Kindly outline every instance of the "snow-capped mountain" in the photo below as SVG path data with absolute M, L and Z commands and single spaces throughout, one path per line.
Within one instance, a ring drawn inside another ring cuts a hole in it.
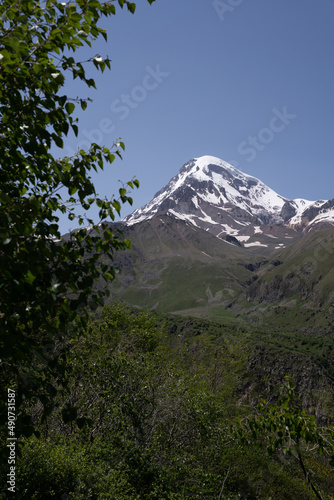
M 244 246 L 268 246 L 263 240 L 257 241 L 261 233 L 273 246 L 275 238 L 281 240 L 275 248 L 283 247 L 282 238 L 296 238 L 296 234 L 334 224 L 334 200 L 327 201 L 289 200 L 278 194 L 258 179 L 243 173 L 223 160 L 210 156 L 204 156 L 191 160 L 183 166 L 174 178 L 154 196 L 153 200 L 124 219 L 129 226 L 157 216 L 167 215 L 173 218 L 182 220 L 206 230 L 223 240 L 231 236 Z

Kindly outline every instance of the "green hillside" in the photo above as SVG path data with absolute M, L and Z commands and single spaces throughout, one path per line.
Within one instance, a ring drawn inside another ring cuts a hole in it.
M 267 322 L 291 330 L 314 330 L 319 328 L 324 332 L 331 333 L 333 324 L 334 311 L 334 228 L 329 228 L 308 235 L 299 241 L 271 256 L 270 262 L 260 267 L 256 272 L 258 278 L 248 289 L 245 295 L 247 301 L 240 300 L 239 304 L 246 306 L 241 312 L 246 313 L 257 321 Z
M 130 238 L 131 250 L 116 257 L 116 264 L 120 269 L 120 275 L 111 286 L 112 299 L 120 298 L 132 305 L 149 309 L 156 309 L 162 312 L 179 311 L 226 304 L 245 289 L 245 283 L 252 278 L 252 273 L 245 267 L 250 257 L 247 250 L 217 238 L 209 233 L 179 221 L 172 220 L 167 217 L 161 217 L 124 229 L 124 234 Z
M 320 328 L 327 333 L 331 331 L 334 314 L 334 228 L 311 233 L 270 255 L 261 255 L 262 247 L 246 248 L 217 238 L 205 231 L 168 217 L 160 217 L 123 229 L 132 242 L 131 250 L 117 255 L 116 263 L 120 270 L 119 276 L 111 285 L 111 301 L 118 298 L 136 307 L 209 319 L 230 324 L 246 324 L 250 321 L 256 324 L 267 324 L 291 331 Z

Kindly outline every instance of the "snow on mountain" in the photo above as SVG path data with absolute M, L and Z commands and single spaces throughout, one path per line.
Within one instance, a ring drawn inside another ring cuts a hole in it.
M 302 199 L 296 199 L 292 201 L 290 201 L 290 205 L 291 205 L 296 209 L 295 214 L 289 221 L 290 225 L 300 225 L 302 221 L 302 217 L 305 210 L 309 208 L 311 206 L 319 203 L 320 202 L 313 201 L 309 201 Z
M 241 242 L 247 236 L 249 237 L 258 233 L 270 233 L 268 227 L 272 229 L 272 225 L 281 226 L 291 231 L 303 229 L 311 222 L 314 226 L 319 221 L 334 225 L 334 202 L 319 201 L 315 202 L 301 199 L 289 200 L 278 194 L 258 179 L 242 172 L 221 159 L 211 156 L 204 156 L 193 159 L 186 163 L 167 185 L 160 190 L 148 204 L 136 210 L 123 220 L 129 225 L 135 224 L 159 215 L 165 215 L 182 220 L 211 232 L 220 238 L 228 235 L 240 237 Z M 289 231 L 284 233 L 286 238 L 291 238 Z M 259 246 L 265 245 L 259 241 Z M 252 241 L 246 245 L 251 246 Z
M 155 195 L 152 201 L 143 207 L 133 212 L 126 220 L 128 224 L 135 223 L 141 220 L 152 217 L 159 212 L 164 210 L 165 203 L 168 199 L 170 205 L 176 205 L 167 209 L 166 213 L 170 212 L 181 218 L 185 218 L 185 213 L 175 209 L 182 201 L 181 191 L 190 190 L 187 194 L 187 203 L 193 205 L 197 210 L 202 211 L 201 206 L 204 202 L 213 206 L 220 207 L 230 205 L 230 208 L 237 207 L 251 214 L 269 211 L 278 214 L 282 208 L 286 200 L 277 194 L 254 177 L 244 174 L 234 167 L 219 159 L 211 156 L 205 156 L 189 161 L 170 182 Z M 207 219 L 207 213 L 203 216 Z

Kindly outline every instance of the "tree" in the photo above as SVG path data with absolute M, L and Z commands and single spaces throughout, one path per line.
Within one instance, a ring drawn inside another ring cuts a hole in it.
M 0 252 L 0 351 L 2 388 L 6 391 L 0 403 L 3 412 L 7 401 L 7 389 L 16 387 L 16 404 L 20 408 L 24 400 L 39 399 L 47 415 L 57 390 L 56 377 L 64 379 L 65 368 L 66 337 L 79 332 L 85 326 L 90 311 L 103 304 L 107 290 L 94 288 L 94 283 L 101 278 L 106 282 L 112 280 L 116 272 L 112 264 L 113 252 L 130 246 L 120 233 L 112 231 L 106 220 L 120 213 L 122 203 L 133 203 L 128 191 L 139 185 L 137 180 L 130 181 L 119 189 L 119 198 L 101 199 L 96 192 L 89 173 L 104 168 L 105 163 L 112 163 L 125 147 L 122 141 L 116 142 L 111 149 L 93 143 L 89 150 L 79 150 L 74 157 L 57 158 L 53 149 L 63 147 L 63 139 L 71 131 L 78 135 L 78 120 L 73 116 L 77 107 L 87 108 L 87 100 L 83 98 L 72 98 L 64 94 L 65 76 L 85 82 L 88 87 L 95 87 L 94 80 L 86 76 L 85 63 L 72 57 L 79 47 L 90 46 L 101 36 L 107 41 L 107 34 L 100 25 L 102 19 L 116 14 L 116 3 L 133 13 L 136 5 L 126 0 L 114 0 L 103 2 L 96 0 L 76 0 L 68 3 L 54 0 L 3 0 L 0 7 Z M 64 239 L 60 235 L 58 212 L 68 215 L 69 220 L 77 219 L 79 228 Z M 95 222 L 75 213 L 74 204 L 85 211 L 94 205 L 98 207 L 100 220 Z M 97 55 L 86 61 L 102 72 L 110 66 L 110 60 Z M 21 418 L 19 412 L 16 432 L 28 434 L 33 430 L 29 417 Z
M 266 450 L 270 456 L 277 450 L 281 450 L 286 455 L 294 457 L 300 466 L 306 481 L 317 498 L 322 500 L 321 494 L 313 483 L 305 462 L 304 452 L 316 450 L 320 454 L 326 454 L 333 464 L 334 454 L 334 428 L 318 428 L 314 415 L 307 415 L 302 408 L 300 399 L 295 393 L 293 380 L 287 377 L 285 383 L 279 387 L 279 398 L 276 404 L 269 403 L 262 399 L 257 407 L 258 413 L 255 417 L 248 417 L 239 423 L 236 434 L 243 444 L 251 444 L 255 442 L 259 447 L 263 447 L 263 443 L 267 443 Z

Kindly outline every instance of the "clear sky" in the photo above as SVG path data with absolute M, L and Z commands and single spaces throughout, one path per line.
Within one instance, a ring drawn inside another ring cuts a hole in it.
M 134 15 L 118 9 L 117 15 L 105 21 L 109 42 L 100 41 L 91 50 L 84 48 L 79 56 L 83 59 L 98 54 L 112 58 L 111 71 L 106 70 L 103 75 L 92 69 L 91 74 L 96 80 L 97 90 L 91 91 L 69 80 L 67 94 L 93 97 L 85 113 L 80 113 L 80 132 L 78 137 L 65 140 L 65 154 L 69 154 L 92 141 L 109 146 L 120 136 L 127 146 L 123 161 L 118 160 L 93 178 L 99 194 L 110 196 L 119 190 L 118 180 L 127 181 L 136 175 L 142 186 L 133 193 L 134 207 L 123 207 L 123 216 L 151 200 L 155 193 L 168 182 L 189 159 L 204 155 L 216 156 L 231 163 L 242 171 L 258 178 L 285 198 L 334 199 L 333 171 L 334 117 L 334 0 L 158 0 L 150 6 L 146 0 L 137 0 L 137 9 Z M 71 222 L 62 221 L 62 233 L 72 228 Z

